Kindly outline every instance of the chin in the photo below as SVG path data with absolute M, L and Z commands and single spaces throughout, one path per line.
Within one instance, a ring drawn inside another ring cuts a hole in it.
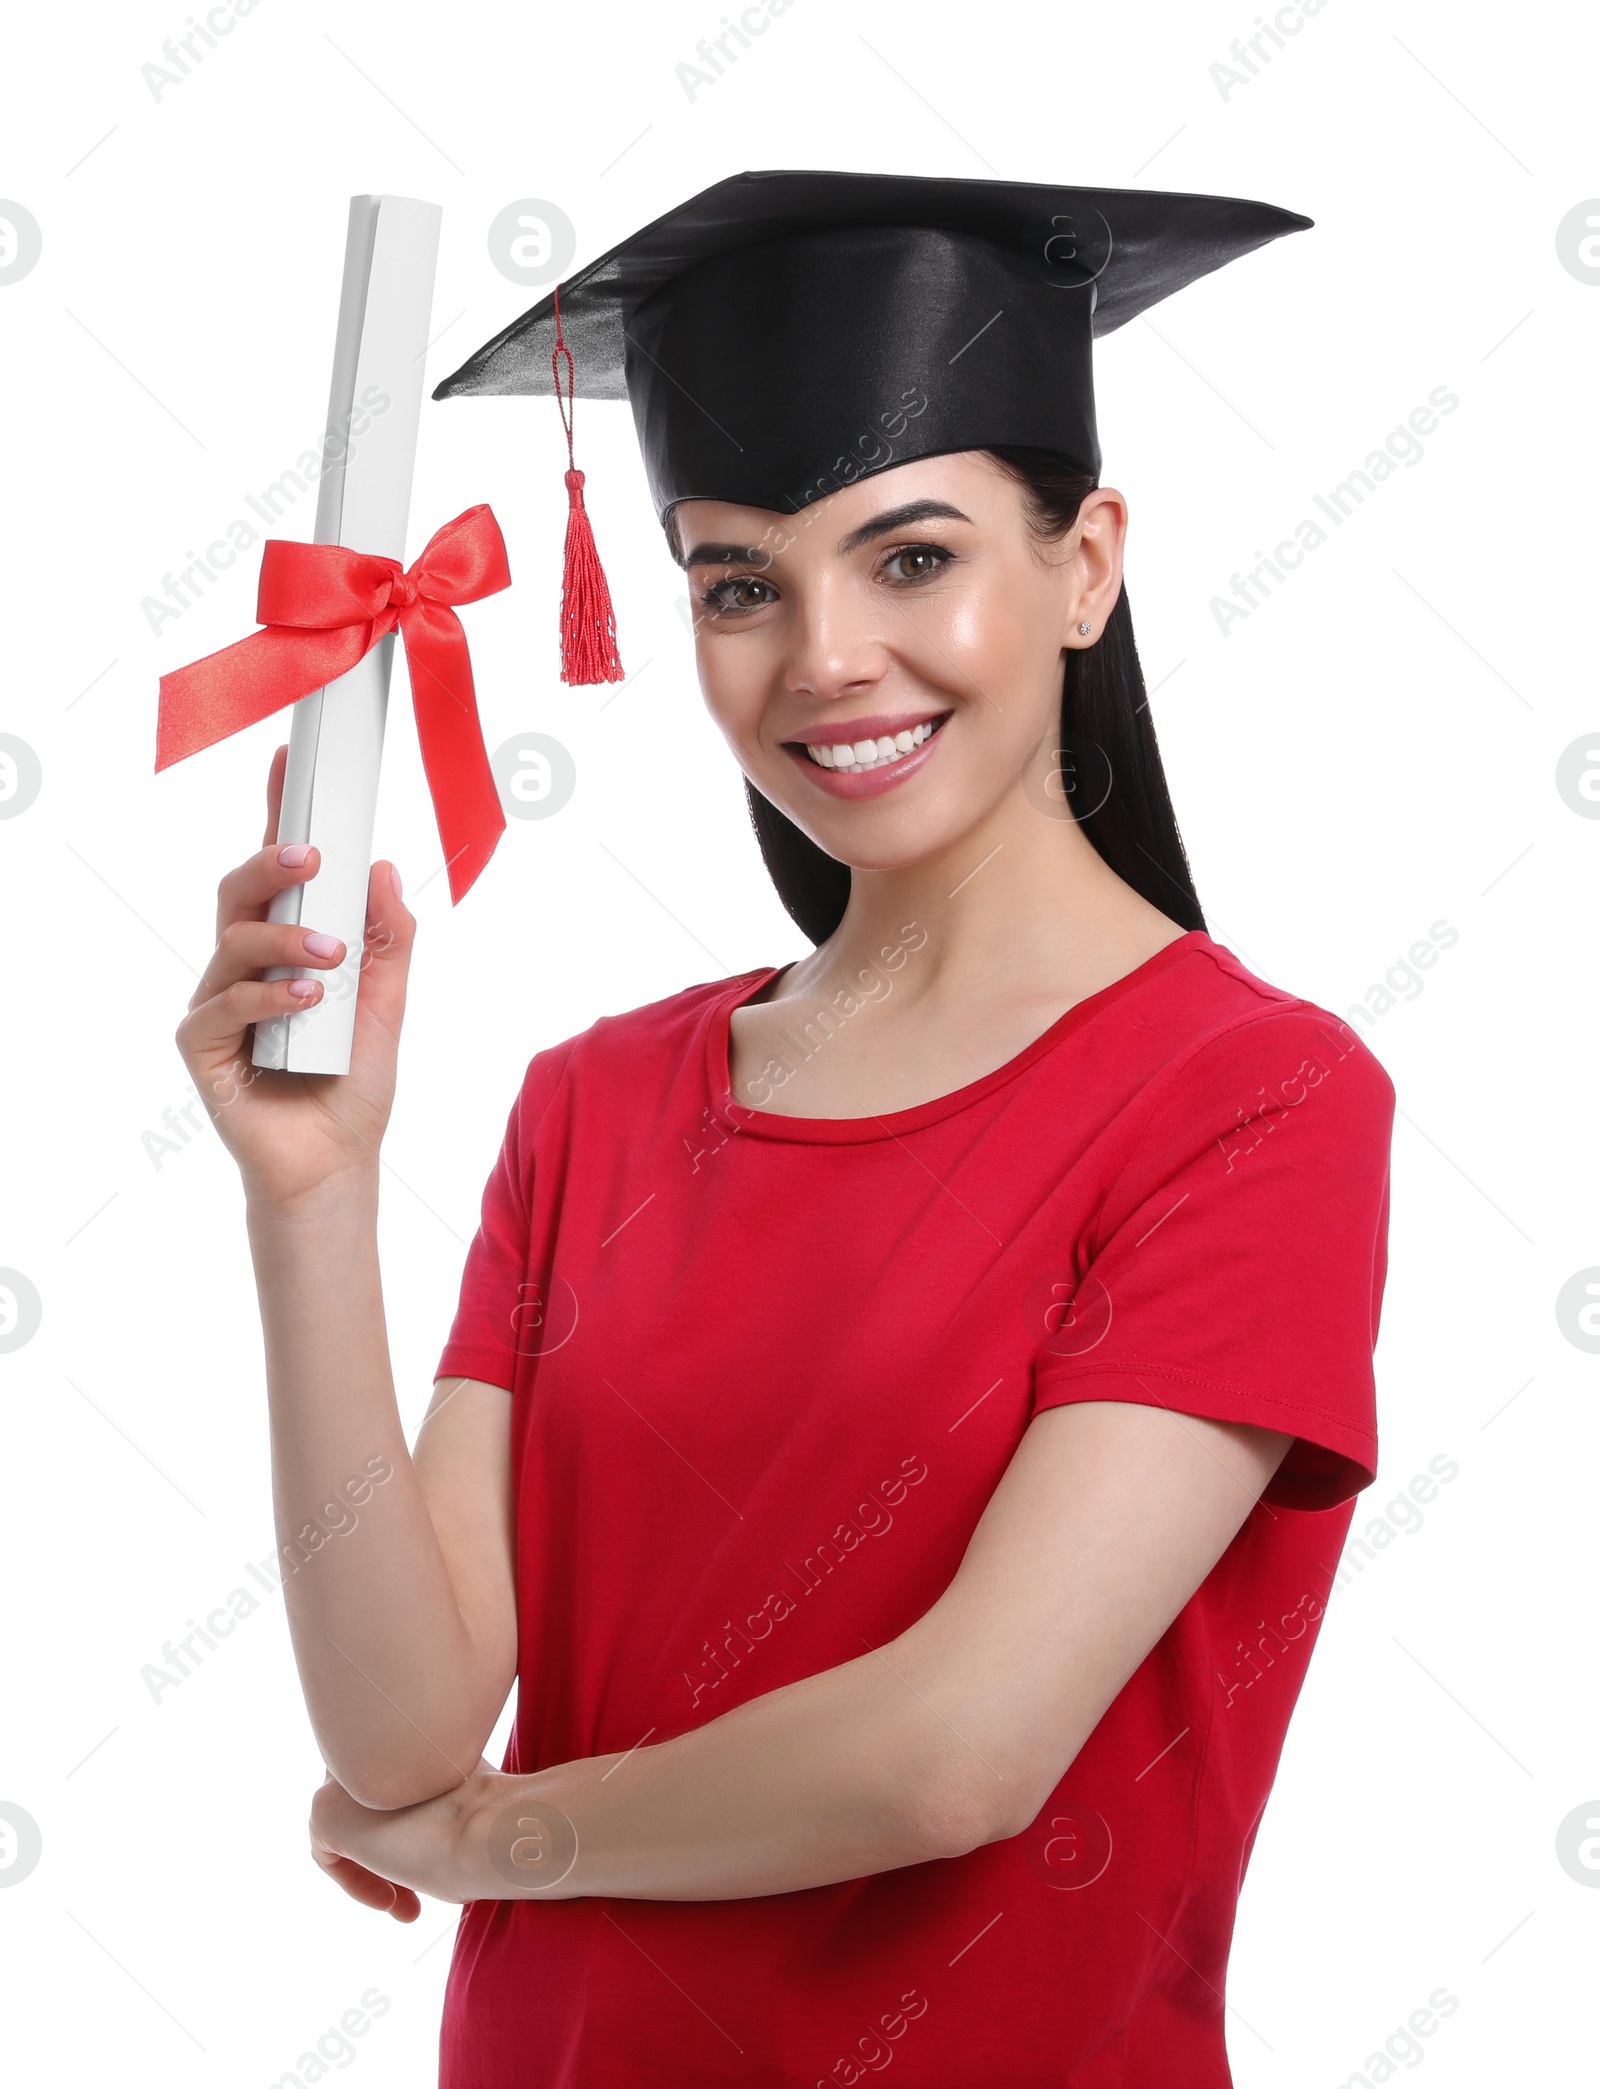
M 793 793 L 781 799 L 769 792 L 773 803 L 813 842 L 836 860 L 860 871 L 891 872 L 909 869 L 958 845 L 993 812 L 1001 797 L 977 793 L 954 804 L 945 790 L 919 804 L 868 800 L 823 808 L 796 806 Z

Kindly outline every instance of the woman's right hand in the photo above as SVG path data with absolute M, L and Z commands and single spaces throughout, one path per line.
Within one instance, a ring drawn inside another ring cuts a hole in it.
M 315 948 L 317 849 L 306 846 L 300 860 L 286 863 L 275 845 L 288 749 L 275 753 L 268 778 L 268 816 L 263 848 L 225 876 L 218 887 L 217 946 L 175 1035 L 178 1048 L 219 1135 L 238 1164 L 250 1199 L 285 1205 L 375 1171 L 394 1095 L 397 1055 L 415 921 L 398 896 L 398 875 L 389 862 L 372 865 L 350 1070 L 346 1076 L 297 1074 L 252 1065 L 252 1026 L 317 1004 L 326 990 L 320 982 L 260 977 L 267 966 L 289 964 L 336 971 L 345 958 L 345 945 Z M 267 907 L 278 890 L 307 882 L 306 927 L 269 921 Z

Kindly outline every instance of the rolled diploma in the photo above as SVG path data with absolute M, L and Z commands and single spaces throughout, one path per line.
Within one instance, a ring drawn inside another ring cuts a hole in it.
M 441 216 L 439 205 L 384 194 L 352 197 L 327 426 L 344 451 L 320 481 L 314 540 L 403 560 Z M 294 704 L 278 841 L 315 843 L 322 858 L 313 880 L 283 889 L 270 904 L 269 919 L 318 929 L 343 939 L 347 953 L 336 970 L 294 965 L 268 967 L 268 980 L 300 975 L 322 979 L 326 991 L 314 1006 L 255 1026 L 254 1065 L 307 1073 L 348 1074 L 365 940 L 366 901 L 394 637 L 391 633 L 342 678 Z M 359 403 L 374 385 L 390 402 L 376 413 Z M 351 434 L 352 416 L 367 416 L 361 433 Z

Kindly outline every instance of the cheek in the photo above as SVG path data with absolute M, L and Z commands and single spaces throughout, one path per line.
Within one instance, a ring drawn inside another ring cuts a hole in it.
M 1042 728 L 1040 713 L 1059 701 L 1061 678 L 1058 647 L 1053 642 L 1055 607 L 1026 590 L 987 587 L 951 601 L 942 616 L 923 623 L 918 668 L 934 685 L 971 696 L 975 691 L 994 701 L 978 705 L 984 716 L 986 736 L 1008 749 L 1031 745 Z
M 1022 619 L 997 602 L 992 592 L 967 599 L 956 606 L 947 628 L 947 643 L 976 671 L 986 660 L 998 663 L 1011 660 L 1018 653 Z
M 987 583 L 952 596 L 942 616 L 934 616 L 923 626 L 929 637 L 961 662 L 962 668 L 984 687 L 986 675 L 1011 679 L 1035 657 L 1044 658 L 1042 634 L 1047 628 L 1048 606 L 1026 589 L 994 584 L 992 577 Z
M 696 638 L 696 667 L 703 698 L 712 719 L 734 750 L 753 745 L 768 693 L 770 664 L 763 649 L 751 646 L 747 640 L 735 646 L 705 638 Z

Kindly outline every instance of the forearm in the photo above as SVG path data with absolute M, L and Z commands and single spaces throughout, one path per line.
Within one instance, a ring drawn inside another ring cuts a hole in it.
M 473 1772 L 499 1707 L 489 1704 L 485 1667 L 467 1631 L 401 1427 L 389 1357 L 376 1238 L 377 1180 L 373 1174 L 290 1210 L 264 1203 L 248 1207 L 248 1227 L 262 1314 L 269 1402 L 274 1511 L 287 1615 L 308 1711 L 324 1759 L 341 1784 L 365 1805 L 400 1806 L 446 1791 Z
M 992 1837 L 990 1784 L 999 1776 L 961 1743 L 922 1688 L 913 1651 L 902 1641 L 752 1701 L 695 1731 L 658 1745 L 556 1766 L 530 1776 L 483 1778 L 454 1838 L 461 1899 L 598 1895 L 648 1899 L 724 1899 L 800 1890 L 958 1853 Z M 562 1869 L 575 1837 L 577 1858 L 552 1885 L 542 1881 Z

